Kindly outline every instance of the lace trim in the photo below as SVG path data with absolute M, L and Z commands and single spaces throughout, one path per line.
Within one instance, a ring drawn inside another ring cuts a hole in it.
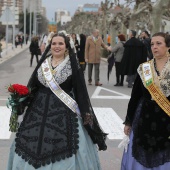
M 64 109 L 65 105 L 57 99 L 51 91 L 44 87 L 36 97 L 35 95 L 35 99 L 32 104 L 27 110 L 26 114 L 23 121 L 20 126 L 16 135 L 16 148 L 15 152 L 36 169 L 42 166 L 70 157 L 77 152 L 79 140 L 78 129 L 78 119 L 75 113 L 74 113 L 68 109 Z M 45 109 L 44 113 L 41 111 Z M 47 97 L 44 96 L 47 95 Z
M 153 73 L 154 82 L 160 89 L 166 97 L 170 96 L 170 58 L 169 56 L 168 61 L 165 65 L 159 77 L 158 76 L 155 69 L 154 64 L 154 59 L 150 60 L 151 66 Z M 144 81 L 144 79 L 142 69 L 142 63 L 138 68 L 137 70 L 140 76 L 145 87 L 146 87 Z
M 52 68 L 51 64 L 50 67 L 53 71 L 54 72 L 54 74 L 53 74 L 55 79 L 58 84 L 62 84 L 70 75 L 72 75 L 71 63 L 69 57 L 70 56 L 67 56 L 64 61 L 57 66 L 54 70 Z M 41 68 L 41 66 L 38 70 L 38 79 L 45 87 L 49 87 L 48 86 L 45 81 Z M 48 58 L 49 62 L 50 63 L 51 63 L 51 57 L 53 56 L 51 56 Z

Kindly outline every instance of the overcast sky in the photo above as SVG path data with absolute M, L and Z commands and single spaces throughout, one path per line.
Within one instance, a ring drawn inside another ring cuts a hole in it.
M 51 22 L 53 17 L 54 20 L 54 13 L 57 9 L 61 9 L 68 10 L 71 14 L 72 16 L 79 5 L 82 5 L 86 3 L 91 3 L 91 4 L 95 3 L 96 4 L 100 4 L 102 0 L 46 0 L 42 0 L 42 4 L 45 8 L 46 6 L 47 16 L 47 17 Z M 121 2 L 124 0 L 119 1 Z M 106 0 L 103 0 L 104 1 Z

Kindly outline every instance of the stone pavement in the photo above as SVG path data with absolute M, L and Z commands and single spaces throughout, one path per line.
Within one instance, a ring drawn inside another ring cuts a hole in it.
M 25 50 L 29 48 L 29 41 L 26 46 L 26 44 L 23 44 L 22 49 L 20 45 L 17 46 L 17 48 L 13 47 L 11 43 L 8 44 L 8 48 L 6 48 L 6 43 L 5 41 L 1 41 L 2 45 L 2 52 L 1 54 L 2 58 L 0 58 L 0 64 L 11 58 Z

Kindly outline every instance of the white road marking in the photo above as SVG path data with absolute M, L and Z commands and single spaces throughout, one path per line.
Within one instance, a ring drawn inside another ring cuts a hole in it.
M 5 106 L 0 106 L 0 139 L 9 139 L 11 134 L 11 132 L 9 130 L 9 125 L 10 113 L 11 115 L 10 109 L 9 109 Z
M 97 108 L 95 107 L 93 108 L 98 121 L 101 127 L 105 133 L 108 133 L 108 136 L 106 136 L 110 139 L 123 139 L 124 135 L 124 131 L 123 129 L 124 127 L 122 119 L 120 118 L 112 108 Z
M 101 127 L 105 133 L 108 133 L 108 139 L 123 139 L 124 135 L 123 130 L 123 122 L 121 119 L 112 108 L 102 108 L 94 107 L 93 109 Z M 11 112 L 9 111 L 11 110 L 4 106 L 1 106 L 0 109 L 0 139 L 9 139 L 11 135 L 11 133 L 9 130 L 9 121 Z
M 101 87 L 97 87 L 93 94 L 91 98 L 95 99 L 93 98 L 100 99 L 130 99 L 130 96 L 126 95 L 122 93 L 121 93 L 111 90 Z M 100 95 L 98 94 L 102 91 L 100 90 L 104 90 L 111 93 L 116 94 L 118 95 L 115 96 L 106 96 Z

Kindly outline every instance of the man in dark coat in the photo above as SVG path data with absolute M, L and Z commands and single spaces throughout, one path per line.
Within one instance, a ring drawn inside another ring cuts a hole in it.
M 121 63 L 121 74 L 123 75 L 127 75 L 127 80 L 129 89 L 130 88 L 132 88 L 133 84 L 137 71 L 138 66 L 142 63 L 147 61 L 147 50 L 145 46 L 141 41 L 136 38 L 135 39 L 136 33 L 136 31 L 132 30 L 131 30 L 129 34 L 129 39 L 124 45 L 125 48 L 123 56 Z
M 142 41 L 146 47 L 147 49 L 147 56 L 149 60 L 152 59 L 153 59 L 153 55 L 151 49 L 151 44 L 150 33 L 149 35 L 148 31 L 144 30 L 146 31 L 143 31 L 141 35 L 142 37 Z
M 39 54 L 40 56 L 40 50 L 38 42 L 38 37 L 34 36 L 36 37 L 33 37 L 30 45 L 29 48 L 31 55 L 30 63 L 30 67 L 32 67 L 32 64 L 34 56 L 35 54 L 37 63 L 37 65 L 39 61 L 38 56 Z
M 81 67 L 83 72 L 84 72 L 86 67 L 85 58 L 85 51 L 86 37 L 84 34 L 80 34 L 80 43 L 77 47 L 77 56 L 79 60 L 80 66 Z

